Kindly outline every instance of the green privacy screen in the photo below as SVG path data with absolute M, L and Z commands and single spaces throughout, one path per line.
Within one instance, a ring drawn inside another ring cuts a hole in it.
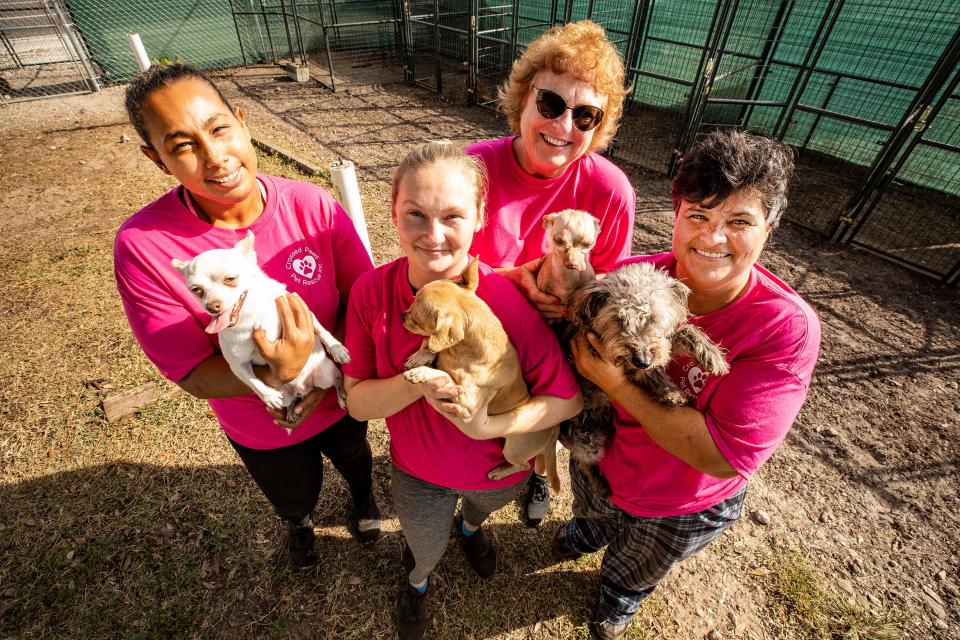
M 126 38 L 128 33 L 139 33 L 150 58 L 154 60 L 181 60 L 203 68 L 210 69 L 241 65 L 243 61 L 230 6 L 227 0 L 69 0 L 69 5 L 79 29 L 94 59 L 109 82 L 126 82 L 139 72 Z
M 960 24 L 960 0 L 795 0 L 741 0 L 731 3 L 720 0 L 523 0 L 498 2 L 479 0 L 476 5 L 482 57 L 474 64 L 489 66 L 493 42 L 512 57 L 511 41 L 521 50 L 551 23 L 590 17 L 605 27 L 633 70 L 634 102 L 685 115 L 704 47 L 725 30 L 710 99 L 750 100 L 755 106 L 707 103 L 700 126 L 734 124 L 765 134 L 779 133 L 787 143 L 868 167 L 891 134 Z M 93 57 L 110 82 L 125 82 L 137 72 L 125 34 L 139 32 L 151 59 L 179 59 L 210 69 L 285 58 L 298 49 L 292 13 L 298 13 L 302 45 L 306 53 L 371 50 L 399 45 L 400 29 L 376 21 L 400 16 L 398 0 L 325 0 L 310 2 L 239 0 L 228 0 L 70 0 L 69 6 Z M 944 146 L 957 145 L 956 121 L 960 118 L 960 99 L 952 97 L 923 139 L 936 143 L 915 148 L 899 177 L 951 194 L 960 195 L 960 154 Z M 440 0 L 440 22 L 460 21 L 440 33 L 439 52 L 464 54 L 470 0 Z M 433 0 L 409 2 L 412 24 L 432 21 Z M 510 69 L 505 58 L 482 79 L 494 87 Z M 817 50 L 814 71 L 805 82 L 801 67 L 812 50 Z M 724 30 L 717 28 L 718 7 L 734 7 Z M 799 105 L 786 122 L 783 104 L 794 94 Z M 429 36 L 432 49 L 433 29 L 414 27 L 411 34 Z M 409 55 L 421 50 L 415 42 L 407 43 Z

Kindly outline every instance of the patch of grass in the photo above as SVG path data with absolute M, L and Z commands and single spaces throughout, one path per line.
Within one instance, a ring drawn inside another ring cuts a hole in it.
M 335 194 L 334 188 L 328 171 L 322 167 L 319 174 L 312 176 L 306 176 L 295 164 L 283 157 L 271 154 L 258 149 L 257 153 L 258 171 L 262 173 L 281 176 L 289 179 L 298 180 L 315 184 Z
M 876 614 L 862 608 L 842 596 L 829 587 L 826 580 L 814 567 L 808 558 L 798 553 L 794 552 L 778 557 L 769 559 L 768 564 L 771 573 L 763 578 L 762 583 L 780 623 L 790 631 L 789 636 L 801 639 L 891 640 L 900 636 L 897 629 L 899 618 L 894 612 L 886 610 Z

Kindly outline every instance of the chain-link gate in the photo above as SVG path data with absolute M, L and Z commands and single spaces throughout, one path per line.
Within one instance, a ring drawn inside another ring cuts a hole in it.
M 99 75 L 91 62 L 87 51 L 72 22 L 70 13 L 62 0 L 0 0 L 0 101 L 10 102 L 96 91 L 100 88 Z

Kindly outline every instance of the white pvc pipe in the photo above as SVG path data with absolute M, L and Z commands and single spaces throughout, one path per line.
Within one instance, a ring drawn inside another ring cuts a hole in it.
M 128 33 L 128 40 L 141 72 L 150 68 L 152 64 L 138 33 Z
M 373 260 L 370 242 L 360 197 L 354 164 L 349 160 L 338 159 L 329 165 L 331 178 L 339 194 L 339 200 L 355 227 L 359 237 L 372 261 Z

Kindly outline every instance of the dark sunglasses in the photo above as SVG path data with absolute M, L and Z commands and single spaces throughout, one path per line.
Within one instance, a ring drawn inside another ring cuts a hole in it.
M 545 89 L 535 88 L 537 92 L 536 97 L 536 104 L 539 115 L 547 119 L 555 119 L 561 115 L 568 109 L 572 110 L 573 125 L 582 132 L 588 132 L 595 128 L 601 123 L 604 114 L 602 109 L 589 105 L 580 105 L 572 107 L 568 107 L 564 99 L 555 92 Z

